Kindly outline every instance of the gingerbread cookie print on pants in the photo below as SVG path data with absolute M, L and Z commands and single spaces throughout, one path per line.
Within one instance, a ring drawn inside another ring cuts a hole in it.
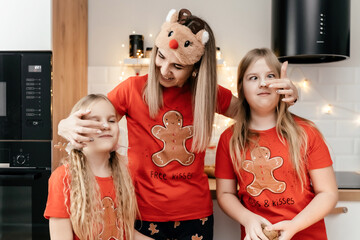
M 99 235 L 99 239 L 104 240 L 113 239 L 117 240 L 121 238 L 121 231 L 118 225 L 117 226 L 118 221 L 116 211 L 113 200 L 109 197 L 105 197 L 102 201 L 104 214 L 104 218 L 103 220 L 104 224 L 101 232 Z
M 283 162 L 283 158 L 279 157 L 270 158 L 270 150 L 265 147 L 259 147 L 251 150 L 251 160 L 245 160 L 242 164 L 242 168 L 249 173 L 253 174 L 254 178 L 253 182 L 246 187 L 247 191 L 250 195 L 255 196 L 260 195 L 263 190 L 267 189 L 274 193 L 280 193 L 284 192 L 286 187 L 286 183 L 278 180 L 274 178 L 273 171 L 277 169 L 282 166 Z
M 191 165 L 195 159 L 195 155 L 187 150 L 185 144 L 186 140 L 193 136 L 193 127 L 189 126 L 183 127 L 183 117 L 179 112 L 175 111 L 167 111 L 163 116 L 163 120 L 164 126 L 157 125 L 152 128 L 151 131 L 153 135 L 164 143 L 163 149 L 161 151 L 157 152 L 152 155 L 152 160 L 154 164 L 160 167 L 164 167 L 169 163 L 173 161 L 177 161 L 181 164 L 185 166 Z
M 159 232 L 159 231 L 160 230 L 156 229 L 157 225 L 158 224 L 150 223 L 150 225 L 148 229 L 148 230 L 152 232 L 149 234 L 153 235 Z
M 198 234 L 194 235 L 193 235 L 191 240 L 203 240 L 203 236 L 198 236 Z

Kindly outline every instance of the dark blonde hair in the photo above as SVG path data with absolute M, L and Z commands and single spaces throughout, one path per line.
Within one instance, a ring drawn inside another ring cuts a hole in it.
M 277 58 L 271 50 L 267 48 L 261 48 L 257 49 L 253 49 L 246 54 L 241 61 L 238 68 L 237 87 L 238 95 L 237 110 L 235 118 L 236 122 L 233 126 L 233 134 L 230 143 L 230 152 L 235 171 L 240 173 L 242 161 L 245 161 L 246 152 L 252 147 L 257 145 L 258 134 L 249 129 L 249 124 L 251 120 L 250 113 L 250 107 L 244 96 L 243 82 L 245 73 L 251 64 L 255 62 L 259 59 L 264 58 L 268 66 L 274 71 L 277 78 L 280 78 L 281 65 Z M 305 166 L 306 156 L 302 154 L 307 152 L 307 136 L 304 129 L 293 119 L 295 115 L 291 114 L 288 110 L 287 104 L 280 100 L 284 97 L 281 96 L 276 108 L 276 131 L 279 138 L 283 144 L 288 146 L 289 154 L 293 168 L 302 184 L 305 184 L 306 172 Z M 305 119 L 298 117 L 306 124 L 314 126 L 311 122 Z
M 101 198 L 99 186 L 94 175 L 89 167 L 85 154 L 80 150 L 73 149 L 64 161 L 68 181 L 65 182 L 64 193 L 67 201 L 70 200 L 70 209 L 68 209 L 73 230 L 80 239 L 95 239 L 100 232 L 103 224 L 103 215 Z M 116 199 L 113 199 L 116 206 L 116 216 L 119 218 L 117 224 L 121 230 L 121 235 L 120 239 L 124 239 L 123 232 L 125 235 L 126 239 L 133 239 L 134 235 L 134 223 L 137 213 L 137 206 L 135 193 L 131 178 L 124 158 L 114 151 L 110 153 L 109 162 L 115 189 Z M 106 101 L 111 104 L 107 97 L 101 94 L 90 94 L 77 102 L 70 113 L 80 110 L 88 108 L 90 105 L 99 101 Z M 67 199 L 68 190 L 70 194 L 70 199 Z
M 194 133 L 192 147 L 192 151 L 200 152 L 205 150 L 210 141 L 212 133 L 215 110 L 216 112 L 217 92 L 216 53 L 215 40 L 213 32 L 210 27 L 205 21 L 201 19 L 204 23 L 205 29 L 209 34 L 209 39 L 205 46 L 205 51 L 202 57 L 198 62 L 194 64 L 194 70 L 196 76 L 190 76 L 188 81 L 191 81 L 193 100 L 193 109 L 194 119 L 193 123 L 194 129 Z M 163 105 L 163 88 L 158 81 L 159 73 L 157 70 L 155 63 L 155 59 L 158 52 L 158 47 L 154 46 L 152 53 L 149 69 L 148 80 L 143 93 L 145 102 L 146 102 L 149 108 L 150 117 L 153 118 L 157 115 L 159 110 Z

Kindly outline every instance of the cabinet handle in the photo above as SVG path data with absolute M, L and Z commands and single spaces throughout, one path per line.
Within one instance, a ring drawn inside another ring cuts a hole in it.
M 348 208 L 346 207 L 337 207 L 333 209 L 330 213 L 331 214 L 339 214 L 346 213 L 348 212 Z

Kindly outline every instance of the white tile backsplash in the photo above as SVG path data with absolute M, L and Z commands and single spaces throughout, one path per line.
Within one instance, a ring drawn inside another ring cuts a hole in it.
M 317 121 L 313 121 L 319 129 L 325 138 L 329 138 L 332 137 L 332 138 L 336 137 L 336 120 L 315 120 Z
M 351 137 L 353 138 L 360 137 L 360 127 L 358 127 L 356 126 L 356 122 L 353 120 L 338 120 L 337 122 L 336 133 L 337 131 L 337 136 L 342 137 Z M 354 127 L 351 127 L 352 126 Z
M 359 103 L 360 101 L 360 84 L 354 85 L 356 84 L 351 84 L 353 85 L 341 85 L 337 86 L 337 99 L 338 101 L 349 102 Z
M 354 153 L 358 155 L 359 157 L 360 155 L 360 136 L 357 136 L 357 137 L 354 142 Z M 360 158 L 358 158 L 359 163 L 360 162 Z
M 328 138 L 326 139 L 331 148 L 331 150 L 335 156 L 344 155 L 350 155 L 354 153 L 354 139 L 352 138 L 337 137 L 335 138 Z
M 300 99 L 295 105 L 290 108 L 291 112 L 315 122 L 324 136 L 329 146 L 330 152 L 334 162 L 334 169 L 340 171 L 360 171 L 360 123 L 355 122 L 360 116 L 360 67 L 326 67 L 320 64 L 319 67 L 313 65 L 309 66 L 303 65 L 290 65 L 288 69 L 288 77 L 300 86 L 300 82 L 305 78 L 310 80 L 309 90 L 300 89 Z M 135 69 L 130 66 L 90 66 L 88 69 L 88 83 L 89 93 L 103 93 L 105 94 L 115 87 L 118 83 L 135 74 Z M 230 89 L 234 94 L 236 91 L 236 78 L 237 66 L 223 66 L 218 68 L 219 84 Z M 226 118 L 222 117 L 217 117 L 216 122 L 219 126 L 214 132 L 212 143 L 216 142 L 219 136 L 227 123 Z M 333 106 L 333 114 L 323 114 L 323 107 L 330 102 Z M 140 75 L 147 74 L 147 68 L 143 67 L 140 71 Z M 209 154 L 210 159 L 206 159 L 207 162 L 213 162 L 213 154 Z M 121 123 L 122 127 L 126 127 L 125 123 Z
M 319 68 L 319 82 L 323 84 L 331 84 L 338 85 L 340 82 L 342 85 L 349 84 L 354 84 L 355 82 L 355 73 L 356 73 L 354 68 L 345 67 L 339 68 L 341 67 L 331 67 L 333 68 L 327 67 L 323 67 L 325 68 Z

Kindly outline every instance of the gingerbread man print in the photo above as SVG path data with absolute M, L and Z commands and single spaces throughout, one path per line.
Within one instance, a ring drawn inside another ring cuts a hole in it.
M 185 144 L 186 140 L 193 136 L 193 126 L 187 126 L 183 127 L 183 117 L 179 112 L 175 111 L 167 111 L 163 116 L 163 120 L 164 126 L 157 125 L 153 127 L 151 131 L 153 135 L 164 143 L 163 149 L 161 151 L 157 152 L 152 155 L 152 160 L 154 164 L 160 167 L 163 167 L 173 161 L 177 161 L 181 164 L 185 166 L 191 165 L 195 159 L 195 155 L 187 150 Z
M 103 225 L 101 233 L 99 235 L 99 239 L 102 240 L 114 239 L 116 240 L 121 238 L 121 231 L 119 227 L 117 225 L 117 219 L 116 208 L 114 208 L 114 204 L 113 200 L 109 197 L 105 197 L 102 201 L 103 208 L 104 212 L 104 225 Z
M 203 236 L 198 236 L 198 234 L 192 236 L 192 240 L 202 240 L 203 238 Z
M 251 150 L 251 160 L 245 160 L 242 164 L 242 168 L 246 171 L 250 173 L 254 176 L 253 182 L 246 187 L 247 191 L 250 195 L 255 196 L 261 195 L 259 194 L 266 189 L 274 193 L 281 193 L 285 191 L 286 187 L 286 183 L 278 180 L 274 178 L 273 171 L 277 169 L 282 166 L 283 162 L 283 158 L 279 157 L 270 158 L 270 150 L 265 147 L 259 147 Z
M 148 230 L 152 232 L 149 234 L 153 235 L 159 232 L 159 231 L 160 230 L 156 229 L 157 225 L 158 224 L 150 223 L 150 225 L 148 229 Z

